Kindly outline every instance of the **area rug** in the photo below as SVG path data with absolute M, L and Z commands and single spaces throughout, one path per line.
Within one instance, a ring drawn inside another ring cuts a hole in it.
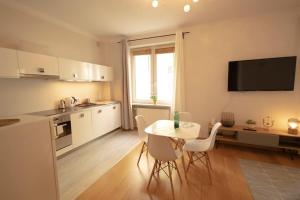
M 140 142 L 137 131 L 118 131 L 108 134 L 103 137 L 92 142 L 73 152 L 62 158 L 57 161 L 60 196 L 60 200 L 73 200 L 86 190 L 104 174 L 109 170 L 136 147 Z
M 300 168 L 296 168 L 262 162 L 249 160 L 239 159 L 240 166 L 250 188 L 254 200 L 300 200 Z

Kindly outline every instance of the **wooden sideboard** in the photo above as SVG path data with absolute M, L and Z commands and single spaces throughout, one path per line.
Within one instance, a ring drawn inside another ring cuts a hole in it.
M 232 127 L 227 127 L 221 126 L 218 131 L 216 139 L 217 143 L 245 144 L 246 145 L 254 145 L 258 147 L 268 147 L 277 148 L 281 149 L 286 150 L 291 153 L 291 152 L 296 153 L 300 152 L 300 134 L 290 134 L 286 131 L 272 129 L 268 129 L 257 127 L 252 130 L 246 130 L 249 128 L 246 126 L 240 125 L 236 125 Z M 210 131 L 213 125 L 209 124 L 209 129 Z

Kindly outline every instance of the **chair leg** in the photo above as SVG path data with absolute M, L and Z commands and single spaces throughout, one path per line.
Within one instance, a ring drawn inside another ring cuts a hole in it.
M 175 150 L 177 150 L 179 145 L 178 143 L 180 142 L 178 140 L 175 145 Z
M 157 164 L 158 161 L 156 159 L 151 173 L 147 187 L 147 190 L 149 188 L 151 181 L 155 171 Z
M 210 169 L 213 170 L 212 167 L 211 162 L 209 156 L 207 152 L 205 152 L 205 155 L 209 165 Z
M 205 165 L 207 169 L 210 182 L 212 185 L 212 180 L 211 173 L 210 169 L 209 162 L 206 156 L 205 155 L 206 159 Z M 206 152 L 205 153 L 206 155 Z
M 170 165 L 170 162 L 168 162 L 168 164 L 169 175 L 171 186 L 173 199 L 175 199 L 174 191 L 172 177 L 172 173 Z
M 159 176 L 160 169 L 161 167 L 162 161 L 158 161 L 158 167 L 157 172 L 157 176 Z
M 194 152 L 190 152 L 189 155 L 189 161 L 186 171 L 188 171 L 190 166 L 193 161 L 193 156 Z
M 144 150 L 144 148 L 146 144 L 144 141 L 140 152 L 140 154 L 138 160 L 137 165 L 139 165 L 139 162 L 142 154 Z
M 193 158 L 191 156 L 191 152 L 187 152 L 188 154 L 188 156 L 191 160 L 191 164 L 194 164 L 194 160 L 190 158 Z
M 182 183 L 182 179 L 177 165 L 176 161 L 173 161 L 174 164 L 178 175 L 181 183 Z

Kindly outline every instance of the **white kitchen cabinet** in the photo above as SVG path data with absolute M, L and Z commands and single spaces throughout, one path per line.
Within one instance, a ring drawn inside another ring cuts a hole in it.
M 58 76 L 59 74 L 58 59 L 55 57 L 44 55 L 33 53 L 22 51 L 17 51 L 18 55 L 19 67 L 21 75 L 39 75 Z
M 109 105 L 108 107 L 109 115 L 108 113 L 109 119 L 110 119 L 108 123 L 109 127 L 109 132 L 118 128 L 121 127 L 121 108 L 120 104 L 112 104 L 114 105 Z
M 12 49 L 2 48 L 0 48 L 0 77 L 5 78 L 18 78 L 19 76 L 19 68 L 18 64 L 17 51 Z
M 92 128 L 92 123 L 91 112 L 90 110 L 86 110 L 86 111 L 79 112 L 77 113 L 71 114 L 71 118 L 72 136 L 72 140 L 73 146 L 74 148 L 79 146 L 90 141 L 93 137 Z
M 93 64 L 92 69 L 92 80 L 95 81 L 112 81 L 113 79 L 113 72 L 111 67 L 104 66 L 95 64 Z
M 111 104 L 113 105 L 98 106 L 100 107 L 93 108 L 92 112 L 93 130 L 93 138 L 99 137 L 116 129 L 120 127 L 121 125 L 121 115 L 120 104 Z
M 109 126 L 110 117 L 109 116 L 109 110 L 110 110 L 108 106 L 98 106 L 100 107 L 93 108 L 92 113 L 93 131 L 93 138 L 96 138 L 101 136 L 109 132 L 110 127 Z
M 31 117 L 21 117 L 21 122 L 10 126 L 0 128 L 0 133 L 1 137 L 0 144 L 0 161 L 1 165 L 0 176 L 0 199 L 7 200 L 17 199 L 28 200 L 59 200 L 59 192 L 56 167 L 55 149 L 54 138 L 51 132 L 51 126 L 49 120 L 45 119 L 30 120 L 26 123 L 26 118 L 33 118 Z
M 91 81 L 92 65 L 93 64 L 77 61 L 69 59 L 59 58 L 59 75 L 61 80 L 74 81 Z
M 105 75 L 105 71 L 103 70 L 103 66 L 95 64 L 93 64 L 92 67 L 92 80 L 95 81 L 100 81 L 104 80 Z
M 103 74 L 104 77 L 102 77 L 102 81 L 113 81 L 113 72 L 112 67 L 102 66 L 103 68 L 102 67 L 103 72 L 104 76 Z

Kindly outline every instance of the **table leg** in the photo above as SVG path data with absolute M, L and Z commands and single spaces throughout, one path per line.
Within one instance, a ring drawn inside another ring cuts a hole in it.
M 179 141 L 181 145 L 179 146 L 180 150 L 182 153 L 182 159 L 181 157 L 182 161 L 182 165 L 183 167 L 186 180 L 187 180 L 186 169 L 184 155 L 183 149 L 182 149 L 184 144 L 184 140 L 180 139 Z

